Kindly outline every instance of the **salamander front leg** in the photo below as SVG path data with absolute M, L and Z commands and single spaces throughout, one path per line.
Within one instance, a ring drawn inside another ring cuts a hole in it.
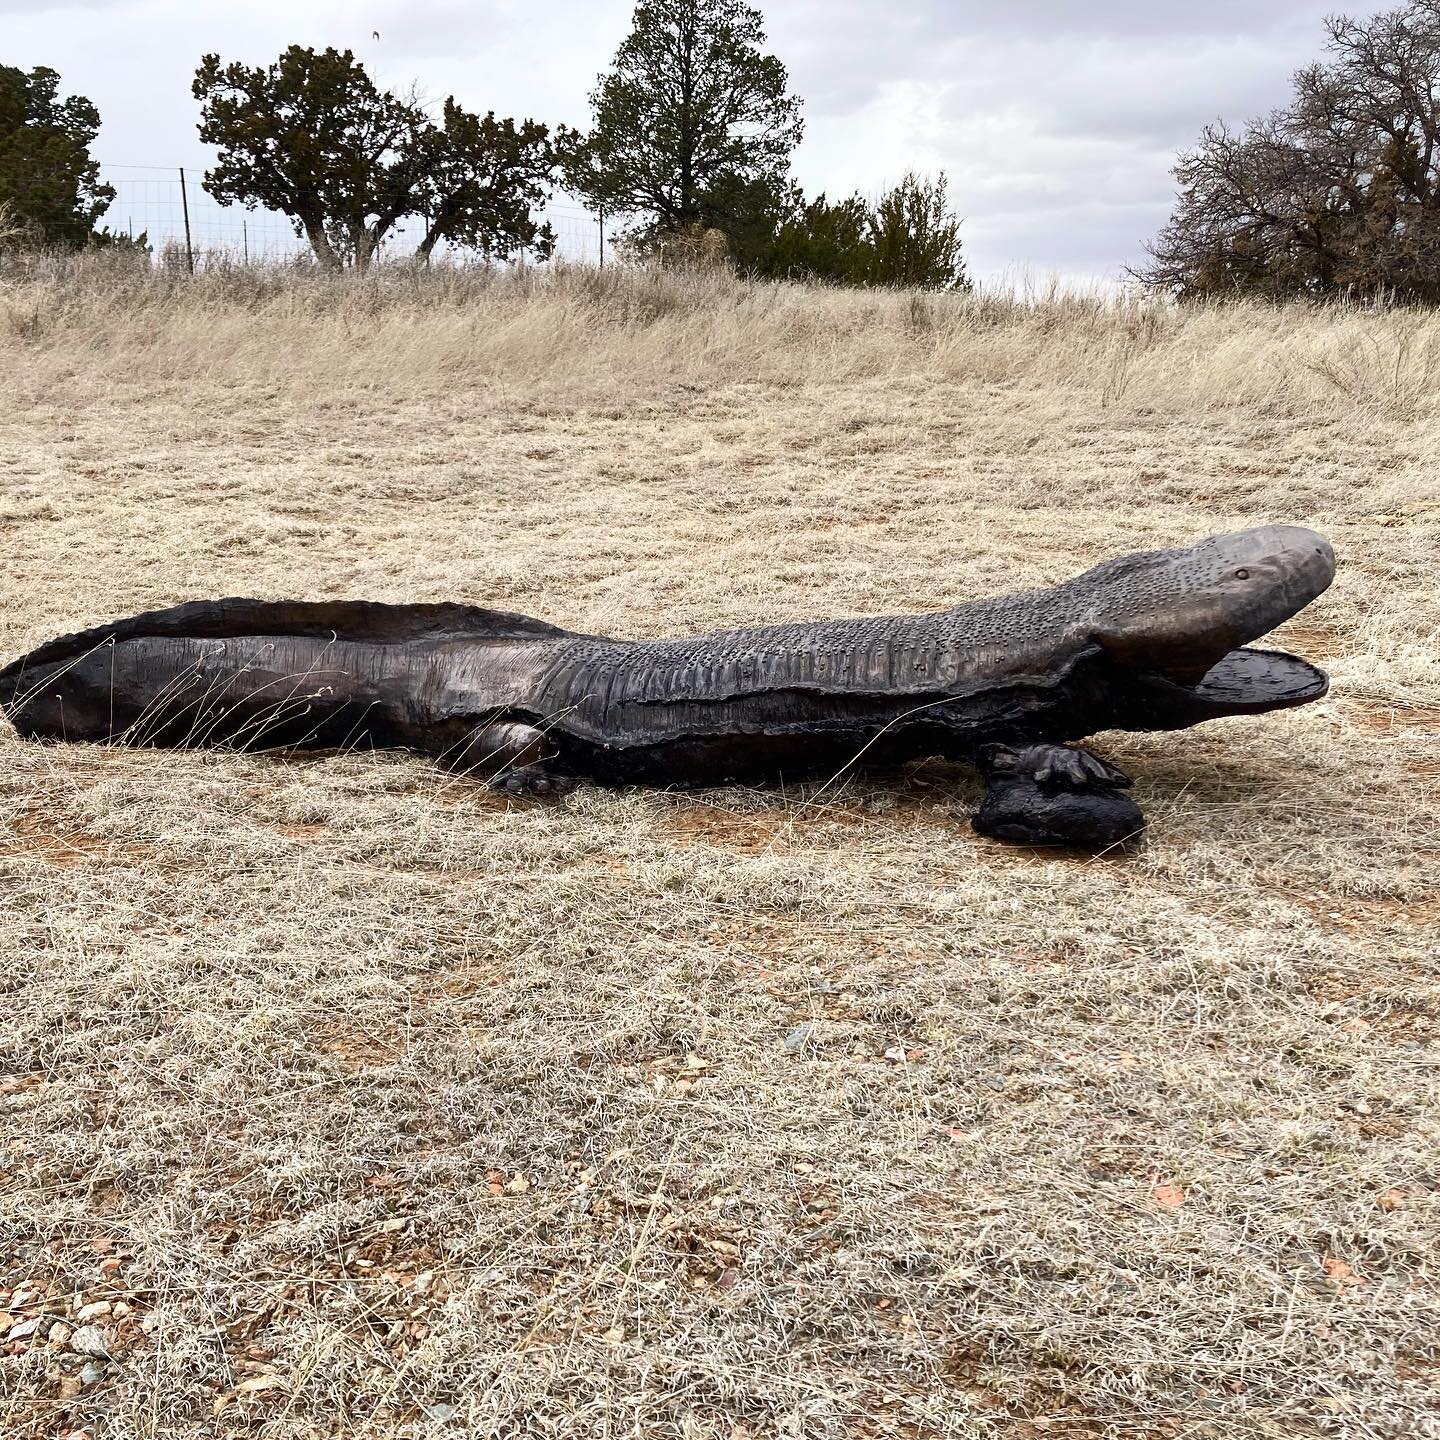
M 979 767 L 988 787 L 983 804 L 971 823 L 980 834 L 1017 844 L 1062 846 L 1100 851 L 1142 834 L 1145 820 L 1138 806 L 1121 791 L 1132 783 L 1122 772 L 1087 751 L 1059 745 L 1036 744 L 1022 747 L 992 746 L 979 758 Z

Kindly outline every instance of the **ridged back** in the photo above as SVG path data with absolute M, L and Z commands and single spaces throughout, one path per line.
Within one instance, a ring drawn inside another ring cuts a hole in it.
M 551 713 L 566 712 L 565 728 L 594 734 L 692 727 L 706 707 L 730 710 L 748 697 L 807 695 L 818 701 L 882 697 L 966 696 L 989 687 L 1049 684 L 1091 645 L 1078 616 L 1066 615 L 1064 594 L 1051 590 L 971 603 L 933 614 L 870 617 L 736 629 L 676 640 L 621 643 L 581 637 L 554 645 L 540 688 L 540 705 Z

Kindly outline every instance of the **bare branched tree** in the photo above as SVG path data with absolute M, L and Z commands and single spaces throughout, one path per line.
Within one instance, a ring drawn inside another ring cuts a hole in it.
M 1291 104 L 1236 131 L 1222 123 L 1206 128 L 1195 147 L 1180 156 L 1174 171 L 1181 189 L 1171 220 L 1148 249 L 1150 260 L 1135 275 L 1182 298 L 1234 293 L 1280 296 L 1388 293 L 1403 299 L 1440 304 L 1440 0 L 1414 0 L 1399 9 L 1362 20 L 1337 15 L 1326 21 L 1330 57 L 1296 73 Z

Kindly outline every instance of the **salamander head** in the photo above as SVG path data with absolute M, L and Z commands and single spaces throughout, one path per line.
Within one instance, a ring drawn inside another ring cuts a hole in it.
M 1326 590 L 1334 577 L 1335 559 L 1331 545 L 1317 532 L 1297 526 L 1272 525 L 1211 537 L 1189 547 L 1124 556 L 1098 566 L 1065 586 L 1086 599 L 1079 608 L 1091 637 L 1117 666 L 1220 704 L 1223 691 L 1224 714 L 1275 708 L 1317 698 L 1326 690 L 1326 676 L 1294 655 L 1239 649 L 1288 620 Z

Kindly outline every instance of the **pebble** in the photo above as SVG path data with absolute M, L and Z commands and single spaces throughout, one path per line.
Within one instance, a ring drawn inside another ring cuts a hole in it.
M 42 1318 L 38 1318 L 22 1321 L 12 1326 L 8 1332 L 7 1339 L 13 1341 L 27 1338 L 34 1334 L 40 1327 L 42 1323 Z
M 106 1372 L 104 1364 L 94 1359 L 89 1359 L 82 1369 L 79 1377 L 82 1384 L 87 1385 L 92 1384 Z
M 790 1054 L 797 1054 L 803 1051 L 811 1041 L 814 1033 L 815 1027 L 813 1023 L 807 1021 L 796 1025 L 789 1031 L 784 1040 L 784 1047 Z
M 70 1338 L 70 1349 L 77 1354 L 101 1358 L 108 1356 L 109 1350 L 109 1336 L 103 1327 L 96 1325 L 81 1325 Z
M 83 1323 L 101 1317 L 110 1315 L 112 1307 L 110 1302 L 101 1300 L 84 1305 L 76 1312 L 76 1319 Z
M 892 1260 L 893 1267 L 906 1275 L 923 1276 L 935 1274 L 942 1268 L 937 1258 L 929 1252 L 920 1250 L 901 1253 Z

